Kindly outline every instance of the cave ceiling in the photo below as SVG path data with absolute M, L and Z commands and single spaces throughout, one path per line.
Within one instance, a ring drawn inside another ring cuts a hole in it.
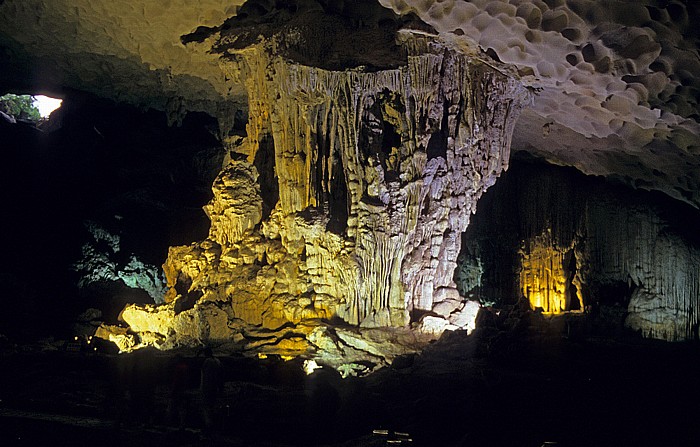
M 286 48 L 288 58 L 334 70 L 363 66 L 372 71 L 402 63 L 390 37 L 398 28 L 406 27 L 440 35 L 520 81 L 534 93 L 531 107 L 522 114 L 513 132 L 513 151 L 530 153 L 551 163 L 576 167 L 584 173 L 609 177 L 639 188 L 658 190 L 700 207 L 700 114 L 698 110 L 700 62 L 697 27 L 700 5 L 694 1 L 624 1 L 550 0 L 546 1 L 370 0 L 351 2 L 320 0 L 257 1 L 233 0 L 167 1 L 135 0 L 116 2 L 109 0 L 0 0 L 0 86 L 5 91 L 60 94 L 72 89 L 139 106 L 166 111 L 175 124 L 189 111 L 203 111 L 229 126 L 235 111 L 247 108 L 246 72 L 230 74 L 219 62 L 232 47 L 241 48 L 285 30 L 285 36 L 301 36 L 301 40 Z M 324 39 L 315 39 L 303 29 L 322 29 Z

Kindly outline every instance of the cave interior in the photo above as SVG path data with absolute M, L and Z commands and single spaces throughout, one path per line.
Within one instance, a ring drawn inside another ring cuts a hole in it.
M 697 1 L 669 0 L 591 2 L 580 0 L 421 1 L 417 0 L 204 0 L 200 2 L 0 0 L 0 143 L 4 157 L 0 177 L 5 205 L 0 330 L 0 413 L 2 445 L 43 445 L 58 434 L 68 445 L 127 445 L 528 446 L 699 445 L 697 417 L 700 325 L 700 63 Z M 11 111 L 6 94 L 59 97 L 60 107 L 39 120 Z M 210 349 L 218 360 L 216 400 L 208 409 L 204 380 Z

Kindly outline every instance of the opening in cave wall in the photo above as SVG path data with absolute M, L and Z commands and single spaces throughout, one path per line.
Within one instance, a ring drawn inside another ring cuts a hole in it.
M 39 94 L 17 94 L 9 92 L 0 96 L 0 111 L 2 119 L 9 122 L 19 120 L 23 120 L 36 123 L 37 126 L 43 127 L 50 116 L 50 114 L 61 107 L 62 99 Z
M 35 95 L 34 98 L 35 102 L 34 103 L 38 110 L 42 118 L 48 118 L 52 112 L 60 108 L 63 99 L 50 97 L 45 95 Z

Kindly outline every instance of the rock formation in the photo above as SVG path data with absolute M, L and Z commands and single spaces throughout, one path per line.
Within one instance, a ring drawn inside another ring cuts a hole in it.
M 169 289 L 165 308 L 127 308 L 121 315 L 134 331 L 154 333 L 161 344 L 192 344 L 231 341 L 245 326 L 274 331 L 291 324 L 311 327 L 300 331 L 312 345 L 313 321 L 339 321 L 362 328 L 407 327 L 413 315 L 431 312 L 453 328 L 467 326 L 476 313 L 458 294 L 453 278 L 461 238 L 477 200 L 507 165 L 512 127 L 527 94 L 517 82 L 477 59 L 462 53 L 448 40 L 405 30 L 399 40 L 407 55 L 405 64 L 394 69 L 332 71 L 291 62 L 274 54 L 270 41 L 237 50 L 230 71 L 248 71 L 250 115 L 246 138 L 232 148 L 230 159 L 214 183 L 214 198 L 205 209 L 212 223 L 208 239 L 190 246 L 171 248 L 165 268 Z M 208 323 L 180 324 L 174 321 L 203 317 Z M 302 351 L 308 347 L 301 341 L 291 351 Z M 426 325 L 426 332 L 439 332 L 434 323 Z M 281 354 L 291 350 L 280 345 Z M 281 345 L 294 339 L 277 340 Z
M 77 285 L 81 288 L 103 281 L 121 281 L 128 287 L 145 291 L 150 296 L 154 303 L 163 303 L 165 292 L 165 283 L 161 270 L 155 266 L 145 263 L 132 253 L 122 261 L 117 259 L 121 248 L 119 236 L 111 233 L 93 222 L 87 222 L 86 227 L 93 239 L 83 245 L 81 258 L 74 264 L 73 269 L 81 276 Z
M 477 215 L 475 226 L 465 234 L 466 249 L 461 258 L 466 265 L 483 264 L 484 277 L 481 282 L 491 282 L 494 292 L 485 292 L 485 300 L 501 300 L 515 297 L 506 284 L 515 282 L 518 296 L 524 296 L 529 300 L 531 308 L 554 314 L 572 311 L 597 314 L 601 308 L 618 307 L 625 325 L 647 337 L 673 341 L 697 338 L 700 298 L 700 278 L 696 269 L 700 258 L 700 246 L 692 230 L 697 223 L 697 214 L 648 194 L 634 194 L 609 184 L 558 171 L 553 168 L 539 168 L 520 163 L 482 206 L 486 213 Z M 668 216 L 687 218 L 683 226 L 673 225 Z M 512 235 L 496 241 L 489 232 Z M 518 224 L 506 224 L 515 216 Z M 499 288 L 492 284 L 498 282 L 506 283 Z M 481 284 L 472 283 L 472 292 Z M 463 267 L 458 270 L 458 275 L 468 269 Z M 511 200 L 519 204 L 513 208 Z
M 698 205 L 698 165 L 693 154 L 697 153 L 700 130 L 697 102 L 692 92 L 697 92 L 700 66 L 697 50 L 698 35 L 694 24 L 700 11 L 696 2 L 642 0 L 637 2 L 616 1 L 594 2 L 583 0 L 447 0 L 439 2 L 416 0 L 378 0 L 399 14 L 414 13 L 441 33 L 454 33 L 464 37 L 501 62 L 517 68 L 523 83 L 538 90 L 533 107 L 524 113 L 514 133 L 514 147 L 537 155 L 555 164 L 573 166 L 587 174 L 614 176 L 635 188 L 661 189 L 673 197 Z
M 398 14 L 406 17 L 413 14 L 441 35 L 449 36 L 486 54 L 517 72 L 522 82 L 538 91 L 531 109 L 522 114 L 514 134 L 514 150 L 535 153 L 555 164 L 573 166 L 587 174 L 614 176 L 635 187 L 658 190 L 698 206 L 698 125 L 697 97 L 700 68 L 697 31 L 698 3 L 693 1 L 655 0 L 594 2 L 587 0 L 359 0 L 355 1 L 307 0 L 270 1 L 266 0 L 200 0 L 196 5 L 182 0 L 154 4 L 148 0 L 130 0 L 126 3 L 107 0 L 5 0 L 0 6 L 0 62 L 5 68 L 0 75 L 1 84 L 24 91 L 48 90 L 60 94 L 66 88 L 90 92 L 116 101 L 167 111 L 172 123 L 178 123 L 187 112 L 203 111 L 220 119 L 224 135 L 236 110 L 246 110 L 246 89 L 219 68 L 217 53 L 209 51 L 212 40 L 204 33 L 205 45 L 183 45 L 180 39 L 202 29 L 219 27 L 224 20 L 245 16 L 268 29 L 255 28 L 245 37 L 249 43 L 282 27 L 290 10 L 316 9 L 315 23 L 335 27 L 334 11 L 359 24 L 341 39 L 361 52 L 383 54 L 375 60 L 393 60 L 393 39 L 363 40 L 368 28 L 388 26 Z M 322 38 L 306 45 L 325 50 L 324 60 L 337 66 L 348 61 L 332 52 L 333 40 Z M 283 20 L 268 20 L 275 15 Z
M 533 309 L 540 309 L 545 313 L 560 313 L 573 310 L 584 310 L 584 305 L 582 296 L 579 290 L 581 283 L 576 275 L 576 257 L 574 244 L 568 247 L 561 247 L 553 240 L 549 229 L 542 234 L 526 241 L 520 253 L 522 257 L 520 268 L 519 283 L 522 296 L 527 298 Z
M 294 355 L 323 352 L 329 362 L 359 372 L 416 346 L 446 329 L 470 328 L 478 305 L 524 295 L 542 312 L 585 311 L 612 287 L 621 287 L 628 326 L 668 340 L 693 337 L 697 330 L 696 246 L 685 231 L 667 231 L 669 219 L 641 202 L 621 207 L 581 196 L 579 191 L 556 189 L 569 205 L 559 205 L 545 187 L 562 187 L 546 178 L 503 203 L 510 209 L 490 234 L 491 246 L 461 238 L 480 196 L 508 165 L 512 137 L 514 151 L 616 180 L 635 188 L 659 191 L 696 208 L 700 205 L 698 79 L 697 3 L 680 1 L 496 0 L 379 0 L 199 1 L 196 5 L 176 0 L 155 6 L 146 0 L 117 3 L 107 0 L 0 0 L 0 92 L 73 94 L 78 91 L 165 113 L 167 125 L 178 128 L 199 111 L 219 124 L 208 128 L 227 154 L 206 209 L 211 225 L 205 241 L 171 248 L 164 268 L 168 289 L 163 306 L 127 306 L 121 315 L 135 333 L 112 328 L 112 338 L 130 349 L 143 343 L 165 347 L 216 342 L 255 352 Z M 95 156 L 91 144 L 102 147 L 105 125 L 87 125 L 86 159 Z M 148 148 L 134 158 L 179 151 L 167 145 L 164 151 Z M 175 162 L 157 173 L 174 182 Z M 532 93 L 532 107 L 520 113 L 527 92 Z M 174 245 L 202 238 L 179 235 Z M 129 152 L 117 147 L 109 161 Z M 100 174 L 87 163 L 82 172 Z

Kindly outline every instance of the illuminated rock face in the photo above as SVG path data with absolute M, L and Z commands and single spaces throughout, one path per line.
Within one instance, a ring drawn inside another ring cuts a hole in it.
M 673 341 L 697 338 L 698 324 L 700 320 L 700 273 L 697 268 L 700 263 L 700 250 L 697 246 L 668 228 L 668 222 L 658 216 L 652 208 L 638 207 L 616 210 L 614 204 L 603 201 L 590 209 L 591 219 L 598 224 L 589 229 L 588 253 L 593 262 L 588 276 L 600 282 L 622 281 L 632 285 L 633 289 L 627 309 L 626 326 L 641 332 L 643 336 Z
M 36 83 L 39 88 L 60 91 L 66 87 L 146 108 L 165 110 L 171 123 L 179 123 L 188 111 L 208 111 L 212 116 L 223 115 L 228 105 L 243 94 L 242 88 L 231 89 L 218 69 L 216 56 L 203 51 L 199 52 L 190 51 L 179 43 L 179 38 L 199 26 L 217 25 L 236 12 L 244 0 L 200 0 L 196 5 L 180 0 L 157 3 L 139 0 L 116 2 L 104 0 L 40 0 L 18 1 L 0 1 L 0 42 L 7 53 L 3 57 L 3 65 L 17 65 L 6 75 L 10 82 Z
M 361 0 L 351 1 L 311 0 L 214 0 L 154 2 L 150 0 L 5 0 L 0 3 L 0 64 L 4 67 L 0 80 L 10 88 L 61 91 L 65 88 L 90 92 L 120 102 L 167 111 L 170 121 L 176 124 L 188 111 L 203 111 L 219 119 L 224 135 L 230 129 L 234 110 L 245 108 L 245 89 L 219 69 L 218 56 L 209 45 L 182 45 L 182 39 L 200 28 L 217 27 L 230 18 L 248 16 L 269 31 L 288 23 L 288 10 L 314 10 L 321 13 L 309 21 L 327 26 L 334 9 L 363 28 L 343 37 L 364 53 L 381 53 L 381 59 L 392 58 L 391 41 L 360 39 L 367 29 L 385 27 L 388 16 L 415 14 L 442 36 L 451 36 L 503 63 L 538 92 L 532 108 L 523 113 L 514 136 L 514 150 L 531 152 L 558 165 L 573 166 L 587 174 L 613 176 L 635 187 L 659 190 L 696 206 L 700 205 L 698 146 L 700 131 L 697 94 L 700 84 L 700 61 L 697 57 L 698 37 L 695 26 L 700 15 L 700 2 L 677 0 L 599 1 L 581 0 Z M 319 38 L 302 49 L 333 47 L 334 43 Z M 256 42 L 258 28 L 247 37 Z M 326 60 L 339 59 L 331 50 Z
M 465 236 L 465 253 L 461 255 L 467 266 L 477 264 L 472 257 L 477 257 L 483 271 L 480 284 L 470 281 L 473 288 L 486 284 L 485 301 L 497 301 L 516 294 L 528 298 L 531 308 L 552 314 L 573 311 L 590 313 L 591 317 L 611 311 L 620 316 L 619 324 L 640 332 L 643 336 L 671 341 L 697 338 L 700 318 L 700 275 L 697 270 L 700 260 L 700 245 L 693 229 L 698 225 L 697 211 L 669 203 L 649 194 L 634 193 L 606 183 L 552 168 L 540 168 L 519 162 L 494 189 L 480 204 L 480 212 Z M 669 216 L 686 220 L 681 227 L 668 221 Z M 516 286 L 508 291 L 508 283 Z M 463 266 L 458 272 L 469 270 Z
M 450 328 L 468 327 L 476 311 L 458 295 L 453 279 L 460 239 L 478 199 L 507 165 L 512 126 L 527 95 L 516 82 L 479 61 L 453 50 L 446 41 L 407 32 L 401 36 L 408 55 L 405 66 L 371 73 L 360 69 L 339 72 L 299 65 L 272 55 L 265 44 L 243 50 L 232 71 L 247 69 L 250 112 L 247 138 L 232 148 L 230 160 L 213 185 L 214 199 L 205 208 L 212 222 L 208 240 L 185 247 L 172 247 L 165 268 L 168 283 L 167 308 L 150 312 L 128 309 L 121 316 L 135 330 L 161 334 L 162 338 L 183 343 L 229 340 L 242 327 L 261 327 L 273 331 L 289 323 L 297 325 L 336 318 L 359 327 L 407 327 L 413 310 L 434 311 Z M 174 322 L 189 312 L 199 314 L 208 305 L 208 334 L 191 334 Z M 167 324 L 143 324 L 171 311 Z
M 552 240 L 551 231 L 545 231 L 544 233 L 525 242 L 521 253 L 521 260 L 519 280 L 520 290 L 523 296 L 527 298 L 530 303 L 532 309 L 540 309 L 546 314 L 551 313 L 555 314 L 573 310 L 584 310 L 583 299 L 579 290 L 581 282 L 576 273 L 581 270 L 576 268 L 576 261 L 575 248 L 573 243 L 568 247 L 561 247 Z
M 697 3 L 677 0 L 625 2 L 486 0 L 459 1 L 389 0 L 348 2 L 240 0 L 169 1 L 157 6 L 146 0 L 115 2 L 103 0 L 0 0 L 0 58 L 2 87 L 25 90 L 82 90 L 124 102 L 167 111 L 168 123 L 179 124 L 189 111 L 204 111 L 218 118 L 223 139 L 232 147 L 231 161 L 214 185 L 215 198 L 207 209 L 213 225 L 208 240 L 194 246 L 173 248 L 167 266 L 170 289 L 167 299 L 177 315 L 187 315 L 200 305 L 220 306 L 232 328 L 244 323 L 270 328 L 315 318 L 337 318 L 361 326 L 404 326 L 414 311 L 434 311 L 422 328 L 449 326 L 470 312 L 450 281 L 460 233 L 481 190 L 492 182 L 504 163 L 515 113 L 508 114 L 512 88 L 495 80 L 497 73 L 450 50 L 453 45 L 489 55 L 490 61 L 537 91 L 533 108 L 523 113 L 517 125 L 515 148 L 588 173 L 612 177 L 639 188 L 657 189 L 697 207 L 700 202 L 697 95 L 700 66 L 697 56 Z M 643 259 L 642 276 L 630 273 L 631 281 L 654 292 L 637 293 L 631 306 L 654 331 L 665 334 L 677 308 L 693 314 L 679 291 L 695 290 L 691 266 L 696 256 L 675 239 L 658 253 L 677 253 L 672 260 L 624 248 L 621 259 Z M 557 311 L 582 300 L 571 298 L 567 268 L 546 269 L 566 261 L 572 245 L 527 239 L 531 249 L 523 252 L 523 293 L 535 297 L 532 305 Z M 332 29 L 339 12 L 355 29 L 335 34 L 380 64 L 345 65 L 337 40 L 302 41 L 296 56 L 327 50 L 316 64 L 273 51 L 304 34 L 289 33 L 284 39 L 257 45 L 259 34 L 268 37 L 287 24 L 287 31 L 313 24 Z M 394 38 L 371 40 L 372 31 L 410 18 L 415 14 L 444 41 L 442 45 L 408 38 L 396 53 Z M 213 48 L 216 35 L 205 35 L 197 46 L 187 39 L 205 29 L 222 31 L 238 19 L 254 26 L 238 36 L 249 42 L 223 63 Z M 246 141 L 230 134 L 237 112 L 247 108 L 250 116 Z M 677 258 L 685 265 L 673 279 L 667 269 Z M 550 290 L 557 292 L 547 298 L 536 296 Z
M 459 33 L 502 62 L 517 68 L 523 83 L 538 89 L 533 106 L 524 113 L 514 132 L 514 149 L 527 151 L 559 165 L 574 166 L 586 174 L 614 176 L 634 187 L 662 190 L 671 196 L 698 206 L 698 166 L 696 157 L 700 130 L 696 99 L 686 93 L 697 92 L 700 69 L 700 62 L 696 56 L 698 37 L 694 27 L 700 10 L 697 2 L 639 0 L 635 2 L 616 1 L 604 2 L 581 0 L 449 0 L 437 1 L 415 0 L 378 0 L 382 4 L 398 13 L 413 12 L 441 33 Z

